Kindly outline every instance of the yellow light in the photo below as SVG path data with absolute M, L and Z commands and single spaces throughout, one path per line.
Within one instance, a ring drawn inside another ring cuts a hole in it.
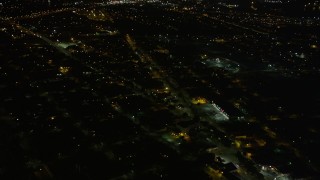
M 317 47 L 317 45 L 313 45 L 315 44 L 311 45 L 312 50 L 313 49 L 316 49 Z
M 61 66 L 60 68 L 59 66 L 59 71 L 60 73 L 65 74 L 69 72 L 70 68 L 71 67 L 65 67 Z
M 182 132 L 178 133 L 172 132 L 171 135 L 173 138 L 178 139 L 182 137 L 185 141 L 189 142 L 190 141 L 190 137 L 186 132 Z
M 257 144 L 260 146 L 265 146 L 266 145 L 266 141 L 265 141 L 262 139 L 256 139 Z
M 204 98 L 200 97 L 196 98 L 193 98 L 192 101 L 193 104 L 206 104 L 207 102 L 208 101 Z
M 208 175 L 213 179 L 219 179 L 223 178 L 223 172 L 217 169 L 215 169 L 209 166 L 209 168 L 208 166 L 205 170 Z
M 215 39 L 215 42 L 220 43 L 224 43 L 226 41 L 223 39 Z
M 246 146 L 244 147 L 248 148 L 252 147 L 252 144 L 248 143 L 244 145 Z
M 236 147 L 239 148 L 241 147 L 241 142 L 236 140 L 235 143 Z
M 252 157 L 252 153 L 246 153 L 246 157 L 249 159 L 253 158 Z

